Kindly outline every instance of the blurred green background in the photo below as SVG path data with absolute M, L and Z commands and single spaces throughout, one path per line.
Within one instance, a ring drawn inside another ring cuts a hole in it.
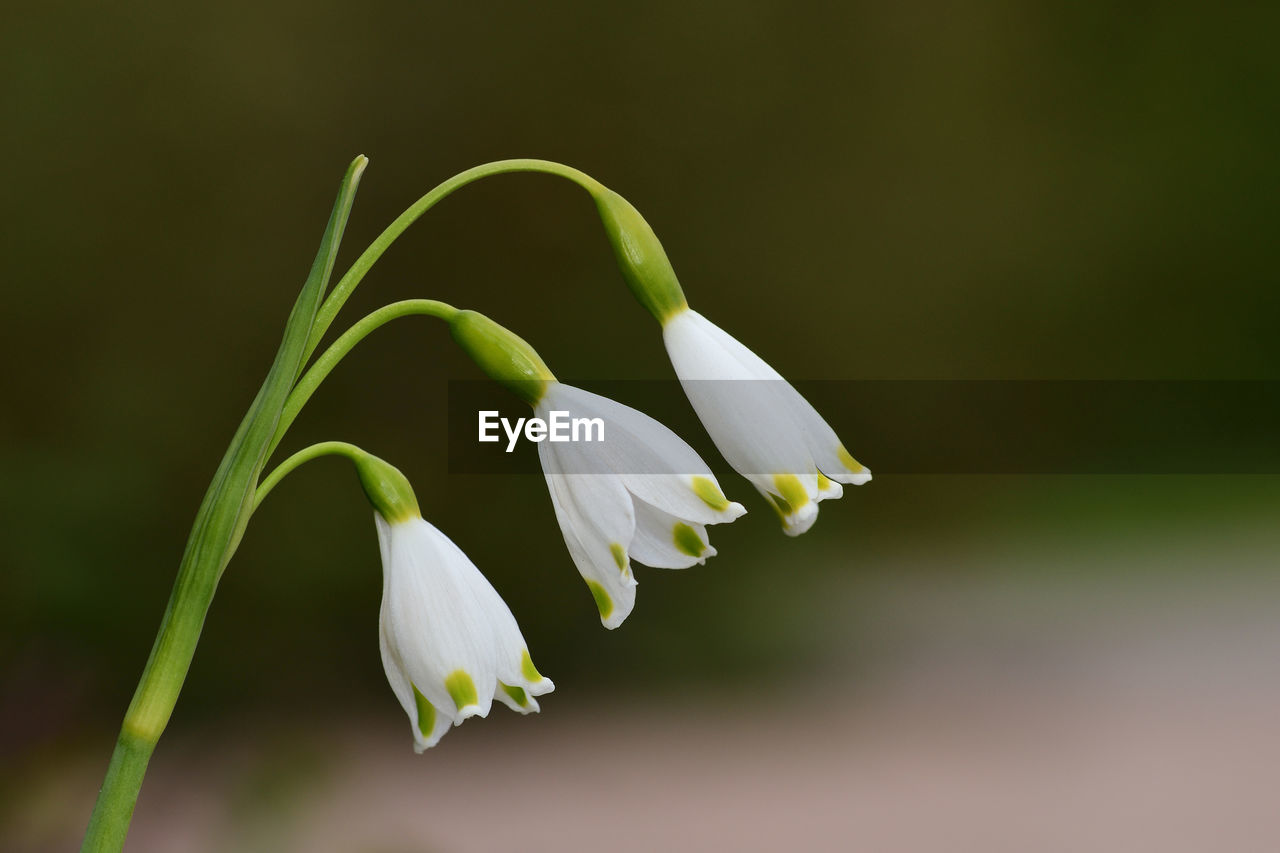
M 343 267 L 402 209 L 441 179 L 488 159 L 541 156 L 578 166 L 632 199 L 659 232 L 693 303 L 794 379 L 1277 378 L 1280 64 L 1273 53 L 1280 7 L 1078 3 L 608 4 L 54 3 L 9 8 L 0 35 L 5 180 L 0 405 L 0 758 L 13 772 L 0 790 L 15 849 L 51 849 L 77 837 L 159 618 L 200 496 L 269 363 L 320 236 L 339 176 L 355 153 L 371 157 L 339 261 Z M 911 662 L 967 684 L 978 660 L 1014 709 L 1026 680 L 1069 652 L 1087 662 L 1111 660 L 1101 624 L 1137 631 L 1175 588 L 1194 623 L 1207 590 L 1238 589 L 1218 610 L 1222 625 L 1269 624 L 1280 486 L 1275 477 L 884 477 L 827 505 L 809 535 L 788 541 L 746 483 L 708 457 L 750 516 L 712 534 L 721 555 L 689 573 L 641 572 L 637 611 L 620 632 L 604 633 L 568 558 L 538 477 L 449 476 L 443 469 L 445 381 L 477 375 L 437 324 L 407 320 L 365 341 L 322 388 L 285 444 L 350 439 L 397 463 L 415 480 L 425 513 L 464 548 L 513 606 L 542 669 L 560 685 L 543 709 L 647 704 L 662 721 L 694 696 L 735 696 L 694 716 L 712 728 L 764 698 L 807 710 L 821 697 L 870 696 Z M 319 463 L 290 478 L 256 516 L 223 583 L 159 760 L 170 750 L 175 789 L 200 759 L 195 733 L 212 753 L 245 737 L 265 756 L 299 726 L 330 733 L 380 726 L 408 753 L 408 737 L 377 660 L 379 565 L 369 508 L 343 465 Z M 380 261 L 341 316 L 349 322 L 392 299 L 431 296 L 481 310 L 520 331 L 562 376 L 604 379 L 670 377 L 657 327 L 626 293 L 588 200 L 569 183 L 537 175 L 496 177 L 463 190 L 426 216 Z M 253 822 L 231 807 L 203 846 L 162 841 L 147 788 L 139 809 L 139 849 L 248 849 Z M 255 802 L 253 774 L 192 802 Z M 508 724 L 489 719 L 449 735 L 476 744 Z M 1229 660 L 1259 653 L 1257 639 L 1224 646 Z M 263 849 L 325 849 L 287 835 Z M 507 743 L 539 737 L 525 720 Z M 1252 690 L 1271 672 L 1244 667 Z M 904 702 L 930 708 L 942 692 Z M 1168 619 L 1174 641 L 1188 621 Z

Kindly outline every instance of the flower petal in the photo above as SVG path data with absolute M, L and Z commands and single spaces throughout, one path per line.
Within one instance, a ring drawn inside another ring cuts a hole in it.
M 487 716 L 495 697 L 525 713 L 539 710 L 533 696 L 553 691 L 554 685 L 534 668 L 515 618 L 501 597 L 463 552 L 441 532 L 417 516 L 391 523 L 375 513 L 384 568 L 383 597 L 380 624 L 380 650 L 389 683 L 410 720 L 418 753 L 436 744 L 449 728 L 472 716 Z
M 551 410 L 568 411 L 571 417 L 600 418 L 605 425 L 603 443 L 575 443 L 568 473 L 616 474 L 632 494 L 679 517 L 705 524 L 729 522 L 746 512 L 741 505 L 728 501 L 710 469 L 697 453 L 674 432 L 652 417 L 611 399 L 571 386 L 553 382 L 537 409 L 537 414 L 545 419 Z
M 652 567 L 678 569 L 687 568 L 696 564 L 704 564 L 707 558 L 716 554 L 716 550 L 709 544 L 705 526 L 685 521 L 645 502 L 637 499 L 635 503 L 636 528 L 630 551 L 632 558 L 639 562 Z
M 806 474 L 816 469 L 800 426 L 792 412 L 791 399 L 783 389 L 791 387 L 761 359 L 694 311 L 688 310 L 669 321 L 664 328 L 664 341 L 675 370 L 690 401 L 718 449 L 730 465 L 764 492 L 771 489 L 773 476 L 781 474 Z
M 539 444 L 539 452 L 554 510 L 572 558 L 594 597 L 604 626 L 611 629 L 621 624 L 634 606 L 636 580 L 632 575 L 626 549 L 634 534 L 635 521 L 631 498 L 617 476 L 598 474 L 564 474 L 561 456 L 579 446 L 574 444 L 554 444 L 545 441 Z
M 379 540 L 385 543 L 383 617 L 384 635 L 391 659 L 399 661 L 405 678 L 436 708 L 456 722 L 468 716 L 488 714 L 498 650 L 492 619 L 514 619 L 485 579 L 455 544 L 424 520 L 415 518 L 389 526 L 378 514 L 376 523 L 389 529 Z M 459 703 L 450 685 L 461 683 L 461 672 L 475 686 L 475 700 Z M 392 685 L 404 706 L 403 692 Z
M 719 450 L 734 469 L 748 478 L 779 512 L 786 533 L 795 536 L 807 530 L 816 519 L 818 500 L 839 498 L 843 492 L 840 483 L 859 484 L 869 481 L 872 474 L 847 452 L 832 429 L 807 400 L 760 357 L 695 311 L 688 310 L 666 322 L 663 336 L 674 367 L 691 402 Z
M 540 711 L 540 706 L 534 697 L 523 687 L 512 685 L 499 681 L 497 690 L 493 696 L 501 702 L 521 714 L 535 713 Z
M 663 326 L 664 342 L 674 363 L 678 357 L 685 366 L 676 368 L 681 377 L 697 380 L 733 380 L 786 381 L 769 364 L 735 338 L 694 310 L 689 309 L 670 320 Z
M 415 740 L 425 746 L 425 736 L 418 731 L 419 715 L 413 688 L 406 674 L 393 640 L 388 634 L 385 615 L 386 609 L 384 598 L 380 628 L 380 652 L 386 676 L 395 696 L 410 719 L 415 735 Z
M 869 482 L 872 478 L 871 471 L 856 460 L 845 448 L 832 428 L 810 403 L 792 386 L 784 380 L 782 393 L 789 401 L 788 405 L 801 427 L 805 442 L 819 470 L 829 478 L 840 483 L 859 485 Z
M 410 716 L 415 740 L 415 752 L 419 754 L 436 745 L 452 726 L 451 715 L 441 712 L 428 702 L 421 692 L 413 688 L 415 707 Z
M 817 499 L 819 501 L 827 499 L 839 499 L 843 494 L 843 489 L 840 483 L 832 480 L 819 471 L 817 475 L 818 492 Z

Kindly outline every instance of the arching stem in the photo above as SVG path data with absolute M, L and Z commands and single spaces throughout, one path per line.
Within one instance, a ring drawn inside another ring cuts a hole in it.
M 550 161 L 535 159 L 510 159 L 483 164 L 464 171 L 443 182 L 421 197 L 386 228 L 358 258 L 332 290 L 320 309 L 308 343 L 307 354 L 313 353 L 339 311 L 368 271 L 394 241 L 420 217 L 440 201 L 458 189 L 480 179 L 494 175 L 517 172 L 537 172 L 555 175 L 572 181 L 591 193 L 603 191 L 603 186 L 588 175 L 574 168 Z
M 432 316 L 448 321 L 458 313 L 457 309 L 443 302 L 426 299 L 414 299 L 392 303 L 369 314 L 351 327 L 331 345 L 325 351 L 298 381 L 286 400 L 273 438 L 268 447 L 267 458 L 274 451 L 301 410 L 321 383 L 344 357 L 364 338 L 383 325 L 397 318 L 407 316 Z

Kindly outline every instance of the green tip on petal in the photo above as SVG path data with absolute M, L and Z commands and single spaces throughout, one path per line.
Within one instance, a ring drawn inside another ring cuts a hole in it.
M 804 486 L 798 477 L 793 474 L 778 474 L 773 477 L 775 487 L 779 493 L 780 501 L 788 506 L 784 510 L 780 504 L 779 509 L 783 511 L 784 515 L 788 515 L 798 510 L 809 502 L 809 496 Z
M 718 512 L 728 509 L 730 503 L 720 490 L 714 481 L 704 476 L 693 476 L 692 481 L 692 488 L 699 498 L 711 508 Z
M 414 684 L 412 686 L 418 717 L 417 726 L 423 737 L 430 738 L 435 725 L 436 710 Z
M 820 470 L 817 474 L 817 480 L 818 490 L 821 492 L 828 490 L 831 486 L 831 482 Z
M 476 687 L 473 680 L 469 674 L 463 670 L 459 669 L 450 674 L 445 680 L 445 686 L 459 711 L 468 706 L 478 704 L 478 696 Z
M 861 473 L 866 470 L 864 466 L 855 459 L 842 444 L 837 450 L 837 457 L 841 463 L 853 473 Z
M 610 543 L 610 551 L 615 562 L 619 569 L 625 572 L 627 565 L 627 556 L 624 547 L 618 543 Z
M 519 706 L 523 708 L 528 706 L 528 698 L 525 690 L 521 687 L 508 685 L 499 681 L 499 688 Z
M 539 682 L 544 678 L 536 668 L 528 651 L 526 650 L 522 653 L 521 668 L 521 673 L 524 678 L 531 683 L 535 683 Z
M 705 546 L 701 538 L 695 530 L 687 524 L 682 522 L 675 524 L 673 530 L 673 540 L 677 549 L 686 554 L 693 557 L 700 557 L 705 550 Z
M 601 618 L 606 619 L 611 615 L 614 605 L 608 593 L 602 585 L 597 582 L 588 579 L 586 582 L 598 608 Z

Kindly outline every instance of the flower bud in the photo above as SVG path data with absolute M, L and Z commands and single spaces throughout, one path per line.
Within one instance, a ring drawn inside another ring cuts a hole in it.
M 548 381 L 554 381 L 554 376 L 533 348 L 521 338 L 484 315 L 470 310 L 458 311 L 449 321 L 451 332 L 455 340 L 487 375 L 501 384 L 529 405 L 534 405 L 542 398 Z
M 664 325 L 668 319 L 688 308 L 686 300 L 673 268 L 657 236 L 636 208 L 620 195 L 604 187 L 591 191 L 625 281 L 638 300 Z

